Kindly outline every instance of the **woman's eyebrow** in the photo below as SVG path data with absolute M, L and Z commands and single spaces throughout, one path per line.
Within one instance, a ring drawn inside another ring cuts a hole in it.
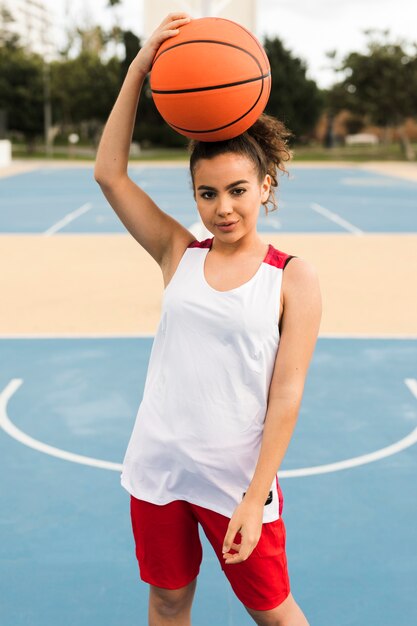
M 244 183 L 249 183 L 249 181 L 242 179 L 231 183 L 224 188 L 228 190 L 237 185 Z M 204 190 L 216 191 L 218 190 L 214 187 L 206 185 L 201 185 L 198 187 L 198 191 L 199 190 L 205 189 Z

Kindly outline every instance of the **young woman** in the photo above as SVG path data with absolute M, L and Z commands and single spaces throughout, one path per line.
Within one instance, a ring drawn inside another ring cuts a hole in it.
M 309 262 L 278 250 L 258 237 L 256 227 L 260 206 L 274 203 L 277 169 L 285 170 L 284 162 L 290 157 L 286 142 L 288 133 L 282 123 L 264 114 L 246 133 L 229 141 L 211 143 L 191 142 L 190 168 L 195 200 L 201 220 L 214 237 L 199 242 L 189 231 L 162 210 L 127 175 L 128 155 L 140 91 L 157 49 L 166 38 L 174 37 L 190 18 L 184 13 L 170 14 L 145 43 L 131 65 L 105 128 L 97 155 L 95 178 L 124 225 L 160 266 L 165 286 L 161 318 L 152 348 L 144 392 L 123 464 L 122 484 L 131 495 L 131 517 L 141 578 L 150 584 L 149 625 L 189 625 L 193 598 L 202 556 L 198 528 L 201 524 L 235 593 L 258 625 L 308 626 L 308 622 L 291 594 L 285 549 L 286 532 L 282 516 L 283 498 L 277 475 L 295 426 L 307 373 L 317 339 L 321 315 L 321 295 L 316 270 Z

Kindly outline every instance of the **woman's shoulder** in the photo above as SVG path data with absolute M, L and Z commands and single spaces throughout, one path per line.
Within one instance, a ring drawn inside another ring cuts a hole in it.
M 309 302 L 312 297 L 316 297 L 320 292 L 320 284 L 318 271 L 314 264 L 308 260 L 298 256 L 293 258 L 283 274 L 283 291 L 284 301 L 293 298 L 302 301 Z

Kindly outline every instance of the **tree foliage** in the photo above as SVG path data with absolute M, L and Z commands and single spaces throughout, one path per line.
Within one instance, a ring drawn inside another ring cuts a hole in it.
M 315 82 L 307 77 L 306 63 L 286 50 L 279 38 L 265 38 L 264 47 L 270 61 L 272 76 L 272 85 L 270 98 L 266 110 L 270 114 L 276 116 L 284 122 L 294 134 L 296 141 L 309 134 L 313 130 L 322 110 L 323 102 L 321 93 Z
M 0 44 L 0 107 L 8 112 L 9 128 L 22 131 L 27 137 L 43 134 L 43 110 L 44 78 L 50 75 L 50 91 L 52 104 L 53 124 L 64 133 L 71 131 L 76 127 L 87 129 L 87 137 L 95 137 L 108 117 L 130 64 L 140 48 L 140 40 L 132 31 L 121 29 L 117 24 L 107 32 L 95 25 L 69 28 L 68 44 L 62 51 L 61 57 L 50 64 L 48 73 L 42 59 L 26 52 L 9 42 Z M 294 134 L 296 140 L 308 135 L 315 125 L 321 110 L 321 99 L 320 92 L 315 83 L 306 77 L 306 64 L 286 50 L 278 39 L 266 39 L 265 48 L 270 60 L 272 72 L 272 89 L 267 111 L 283 120 Z M 178 146 L 185 145 L 186 139 L 174 131 L 164 122 L 156 109 L 151 96 L 147 80 L 140 98 L 140 115 L 134 131 L 134 139 L 142 142 L 146 140 L 152 144 Z M 116 7 L 120 3 L 109 0 L 108 7 Z M 108 58 L 109 48 L 116 55 Z M 119 55 L 124 46 L 125 56 Z
M 125 50 L 125 54 L 121 66 L 123 77 L 127 71 L 130 64 L 133 60 L 139 51 L 141 46 L 140 40 L 132 31 L 128 30 L 124 30 L 122 33 L 122 39 Z
M 9 47 L 14 48 L 18 47 L 19 43 L 19 37 L 13 30 L 10 26 L 14 21 L 12 13 L 4 6 L 0 3 L 0 47 Z
M 90 52 L 83 52 L 75 59 L 56 61 L 51 64 L 51 95 L 54 114 L 54 122 L 59 122 L 67 126 L 78 123 L 95 120 L 102 121 L 106 119 L 116 99 L 120 84 L 120 63 L 118 59 L 113 58 L 106 62 L 102 61 L 98 55 Z
M 29 145 L 33 144 L 35 137 L 43 132 L 43 61 L 38 55 L 29 54 L 14 42 L 12 46 L 9 40 L 8 45 L 0 46 L 0 109 L 6 110 L 9 130 L 21 132 Z
M 352 52 L 345 56 L 336 69 L 345 76 L 330 91 L 328 95 L 329 102 L 334 110 L 347 109 L 358 115 L 367 116 L 371 122 L 383 126 L 397 126 L 403 123 L 406 117 L 417 117 L 417 45 L 409 46 L 403 42 L 393 42 L 389 40 L 389 31 L 382 31 L 370 30 L 366 32 L 368 39 L 366 52 Z
M 314 129 L 325 103 L 331 115 L 343 109 L 351 110 L 353 126 L 359 129 L 363 120 L 385 127 L 400 127 L 408 116 L 417 118 L 417 44 L 410 45 L 403 41 L 392 41 L 388 31 L 369 30 L 367 34 L 367 48 L 362 52 L 352 51 L 339 61 L 332 55 L 341 79 L 326 93 L 320 91 L 315 82 L 308 77 L 306 63 L 287 50 L 278 38 L 265 38 L 264 46 L 270 61 L 272 74 L 272 89 L 266 111 L 284 121 L 294 135 L 295 141 L 303 140 Z M 140 48 L 141 42 L 134 32 L 122 29 L 116 22 L 108 31 L 94 25 L 73 28 L 68 43 L 60 58 L 50 64 L 50 73 L 53 122 L 64 129 L 83 124 L 99 130 L 108 116 L 130 64 Z M 15 35 L 10 35 L 6 24 L 13 18 L 3 10 L 2 16 L 4 28 L 0 32 L 0 109 L 6 112 L 9 130 L 22 132 L 29 143 L 43 132 L 44 81 L 47 76 L 44 60 L 24 50 Z M 140 99 L 140 114 L 134 133 L 134 139 L 182 146 L 186 140 L 166 126 L 156 109 L 146 80 Z M 107 0 L 110 11 L 116 9 L 121 0 Z

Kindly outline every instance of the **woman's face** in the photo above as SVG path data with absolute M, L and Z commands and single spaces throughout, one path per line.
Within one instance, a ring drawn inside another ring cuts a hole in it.
M 194 193 L 198 210 L 205 227 L 217 237 L 226 240 L 234 240 L 256 229 L 256 224 L 259 213 L 260 205 L 268 199 L 271 181 L 270 175 L 266 175 L 264 181 L 259 182 L 257 170 L 252 161 L 246 156 L 233 153 L 225 153 L 209 159 L 201 159 L 197 162 L 194 174 Z M 223 222 L 233 222 L 233 226 L 221 228 Z

